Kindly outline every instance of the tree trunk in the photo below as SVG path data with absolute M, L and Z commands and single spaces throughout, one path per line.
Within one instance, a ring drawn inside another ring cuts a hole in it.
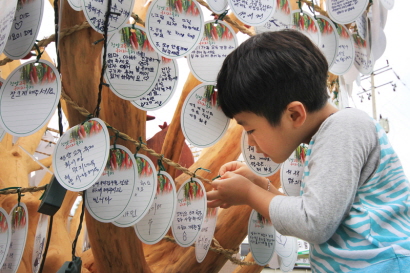
M 93 44 L 97 40 L 101 39 L 102 35 L 89 28 L 77 32 L 60 40 L 59 46 L 64 89 L 73 101 L 93 113 L 97 103 L 99 81 L 101 72 L 101 56 L 103 43 Z M 97 222 L 87 211 L 85 217 L 96 270 L 100 272 L 150 272 L 142 251 L 142 245 L 135 233 L 133 228 L 120 228 L 108 223 Z M 121 99 L 112 93 L 107 87 L 103 87 L 100 115 L 99 117 L 113 126 L 135 139 L 141 137 L 145 142 L 145 128 L 146 112 L 137 109 L 129 102 Z M 65 0 L 62 5 L 61 30 L 85 22 L 83 12 L 73 11 Z M 68 107 L 67 117 L 71 127 L 85 120 L 85 117 L 72 107 Z M 117 141 L 132 150 L 136 148 L 131 142 Z

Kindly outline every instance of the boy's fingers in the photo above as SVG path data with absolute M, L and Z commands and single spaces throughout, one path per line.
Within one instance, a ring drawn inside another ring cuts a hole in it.
M 215 200 L 219 198 L 219 192 L 216 190 L 212 190 L 210 192 L 209 190 L 206 194 L 207 198 L 207 200 Z
M 207 207 L 211 208 L 220 207 L 221 203 L 222 204 L 221 200 L 217 199 L 218 200 L 208 201 L 207 203 Z
M 227 170 L 225 166 L 221 167 L 221 169 L 219 171 L 219 175 L 222 176 L 227 172 Z
M 226 209 L 231 207 L 232 206 L 227 203 L 224 203 L 222 204 L 218 207 L 225 209 Z
M 212 189 L 217 189 L 219 185 L 219 179 L 215 179 L 217 180 L 213 180 L 211 184 L 211 186 L 214 188 Z M 209 193 L 208 191 L 207 194 Z
M 228 171 L 224 173 L 220 178 L 220 179 L 224 179 L 232 177 L 235 173 L 233 172 Z

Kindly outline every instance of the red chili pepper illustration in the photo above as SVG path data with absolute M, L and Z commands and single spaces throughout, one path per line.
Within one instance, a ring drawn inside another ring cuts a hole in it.
M 138 41 L 137 36 L 135 32 L 131 32 L 131 36 L 130 34 L 131 38 L 130 41 L 133 48 L 136 50 L 138 49 Z
M 38 77 L 36 67 L 33 65 L 31 69 L 30 78 L 33 84 L 37 84 L 38 82 Z

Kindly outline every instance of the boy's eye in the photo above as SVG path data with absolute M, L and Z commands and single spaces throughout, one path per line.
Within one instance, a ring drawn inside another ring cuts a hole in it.
M 254 131 L 255 130 L 250 130 L 245 132 L 249 135 L 253 133 Z

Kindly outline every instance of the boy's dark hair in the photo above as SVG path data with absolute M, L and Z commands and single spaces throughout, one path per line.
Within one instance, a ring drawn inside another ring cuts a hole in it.
M 230 118 L 241 112 L 251 112 L 264 117 L 274 126 L 279 124 L 283 112 L 291 101 L 299 101 L 305 106 L 308 112 L 313 112 L 322 108 L 326 103 L 329 97 L 326 87 L 328 66 L 326 59 L 318 48 L 303 34 L 295 30 L 285 30 L 274 32 L 266 32 L 253 36 L 243 43 L 226 57 L 217 78 L 218 99 L 223 112 Z

